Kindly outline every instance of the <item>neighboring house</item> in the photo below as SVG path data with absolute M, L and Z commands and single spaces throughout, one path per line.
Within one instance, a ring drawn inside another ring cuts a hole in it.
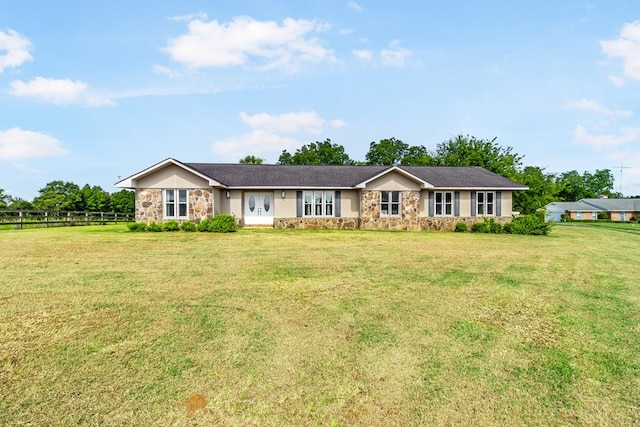
M 598 213 L 602 212 L 606 213 L 608 219 L 612 221 L 629 221 L 633 218 L 640 218 L 640 199 L 620 199 L 598 198 L 590 198 L 588 199 L 582 199 L 576 202 L 553 202 L 545 206 L 546 212 L 546 220 L 560 222 L 562 214 L 566 214 L 571 220 L 594 220 L 598 219 Z
M 197 221 L 222 213 L 234 215 L 240 225 L 267 225 L 279 228 L 333 228 L 415 230 L 453 229 L 457 221 L 465 221 L 468 225 L 490 216 L 503 223 L 512 219 L 512 192 L 529 188 L 479 167 L 343 166 L 309 166 L 185 163 L 169 158 L 118 182 L 116 187 L 136 189 L 136 220 L 144 222 L 163 221 L 171 219 Z
M 630 221 L 631 219 L 640 217 L 640 199 L 620 199 L 599 198 L 595 199 L 582 199 L 581 201 L 602 210 L 607 213 L 608 219 L 612 221 Z
M 546 221 L 559 222 L 562 220 L 562 215 L 564 214 L 571 220 L 598 220 L 598 213 L 603 210 L 581 201 L 576 202 L 552 202 L 545 206 L 546 213 L 545 218 Z

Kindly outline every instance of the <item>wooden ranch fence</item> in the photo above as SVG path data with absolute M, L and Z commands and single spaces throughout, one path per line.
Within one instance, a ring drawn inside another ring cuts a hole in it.
M 21 210 L 0 210 L 0 228 L 17 228 L 19 229 L 37 227 L 74 226 L 89 225 L 104 225 L 112 223 L 129 222 L 135 222 L 135 215 L 133 214 L 110 212 L 97 212 L 55 211 L 51 212 L 45 211 Z

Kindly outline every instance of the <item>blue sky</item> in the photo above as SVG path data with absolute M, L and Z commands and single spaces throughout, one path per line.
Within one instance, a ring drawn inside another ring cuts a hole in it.
M 292 151 L 306 143 L 328 139 L 344 146 L 352 159 L 363 160 L 371 142 L 392 137 L 430 149 L 458 134 L 492 139 L 524 156 L 524 164 L 545 167 L 547 172 L 612 170 L 616 178 L 615 189 L 627 195 L 640 194 L 640 7 L 638 0 L 444 1 L 122 1 L 9 1 L 0 8 L 0 187 L 14 197 L 33 198 L 46 183 L 55 180 L 102 186 L 106 191 L 117 191 L 113 183 L 170 156 L 185 162 L 236 162 L 246 155 L 257 155 L 274 164 L 283 149 Z

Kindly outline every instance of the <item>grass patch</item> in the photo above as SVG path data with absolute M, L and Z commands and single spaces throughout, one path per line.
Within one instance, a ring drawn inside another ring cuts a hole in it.
M 391 233 L 367 231 L 245 230 L 223 235 L 204 233 L 130 233 L 125 226 L 104 226 L 0 231 L 0 240 L 0 425 L 548 425 L 634 425 L 640 418 L 637 386 L 640 379 L 640 264 L 640 236 L 606 228 L 558 226 L 549 237 L 460 233 Z M 188 414 L 181 402 L 198 395 L 206 397 L 206 406 Z

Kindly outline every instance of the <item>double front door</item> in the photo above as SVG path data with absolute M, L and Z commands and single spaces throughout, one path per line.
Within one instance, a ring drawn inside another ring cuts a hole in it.
M 245 203 L 244 209 L 245 225 L 272 225 L 273 223 L 274 200 L 273 193 L 269 192 L 247 192 L 244 197 Z

